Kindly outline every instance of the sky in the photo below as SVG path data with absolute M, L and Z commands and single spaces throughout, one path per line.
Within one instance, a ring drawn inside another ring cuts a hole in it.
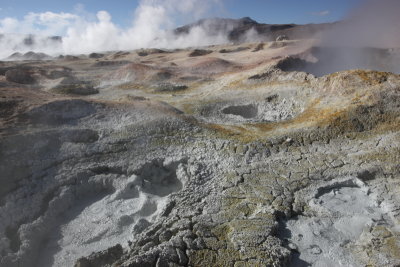
M 348 12 L 362 0 L 256 0 L 212 0 L 206 12 L 200 13 L 195 15 L 191 14 L 187 14 L 180 16 L 176 16 L 173 22 L 173 26 L 178 26 L 203 17 L 228 17 L 233 18 L 250 17 L 260 22 L 273 24 L 294 23 L 299 24 L 329 22 L 340 20 L 345 17 Z M 96 20 L 96 13 L 103 10 L 108 12 L 111 15 L 113 23 L 122 28 L 126 28 L 130 27 L 134 18 L 135 11 L 139 4 L 144 1 L 153 2 L 158 0 L 89 0 L 65 1 L 61 0 L 57 1 L 53 0 L 1 0 L 0 5 L 0 20 L 7 18 L 13 18 L 20 21 L 31 12 L 39 14 L 47 12 L 57 13 L 77 14 L 92 20 Z M 174 1 L 177 6 L 183 5 L 191 0 Z

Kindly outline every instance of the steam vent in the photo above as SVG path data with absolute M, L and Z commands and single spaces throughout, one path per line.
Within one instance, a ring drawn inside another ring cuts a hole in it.
M 69 266 L 80 267 L 215 266 L 222 267 L 283 266 L 400 266 L 400 48 L 329 45 L 311 36 L 336 25 L 267 25 L 245 18 L 240 20 L 213 20 L 211 24 L 204 21 L 176 29 L 174 34 L 183 38 L 195 27 L 205 24 L 225 29 L 225 23 L 236 23 L 226 43 L 175 49 L 143 49 L 56 56 L 33 52 L 16 54 L 0 63 L 0 267 L 32 267 Z M 242 39 L 248 29 L 258 29 L 259 39 Z

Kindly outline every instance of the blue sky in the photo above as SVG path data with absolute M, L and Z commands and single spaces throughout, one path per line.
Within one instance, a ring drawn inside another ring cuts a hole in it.
M 299 23 L 297 24 L 328 22 L 338 20 L 344 17 L 349 11 L 353 7 L 363 0 L 258 0 L 222 0 L 223 6 L 213 8 L 211 16 L 216 16 L 238 18 L 248 16 L 260 22 L 269 23 Z M 139 0 L 79 0 L 75 1 L 39 0 L 1 0 L 0 7 L 0 19 L 7 17 L 11 17 L 21 19 L 29 12 L 41 13 L 48 11 L 57 13 L 62 12 L 75 13 L 83 6 L 86 13 L 94 14 L 101 10 L 106 10 L 111 14 L 113 22 L 122 27 L 128 27 L 132 21 L 134 10 L 139 5 Z M 181 24 L 182 20 L 176 23 Z M 190 20 L 190 17 L 185 19 Z M 187 0 L 180 0 L 183 2 Z
M 247 14 L 257 21 L 274 24 L 293 23 L 301 24 L 327 22 L 336 21 L 341 19 L 355 6 L 361 1 L 357 0 L 252 0 L 248 1 L 238 0 L 226 0 L 226 7 L 234 17 L 241 17 Z

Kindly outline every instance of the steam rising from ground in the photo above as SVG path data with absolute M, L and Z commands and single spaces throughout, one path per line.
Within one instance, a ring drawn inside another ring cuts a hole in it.
M 29 51 L 42 52 L 50 54 L 72 54 L 89 53 L 97 51 L 124 50 L 153 47 L 174 48 L 214 44 L 227 42 L 227 36 L 223 33 L 216 35 L 209 35 L 206 27 L 202 26 L 195 27 L 186 35 L 177 38 L 170 30 L 174 28 L 177 20 L 183 21 L 197 19 L 209 14 L 210 10 L 219 10 L 221 6 L 221 0 L 187 0 L 183 1 L 173 0 L 142 0 L 135 11 L 131 27 L 124 29 L 116 25 L 107 11 L 99 11 L 93 20 L 81 10 L 77 10 L 76 14 L 47 12 L 43 13 L 30 13 L 21 20 L 7 18 L 0 20 L 0 58 L 4 58 L 15 52 L 25 52 Z M 62 42 L 47 37 L 62 35 Z M 34 34 L 27 38 L 26 34 Z
M 310 72 L 318 76 L 342 70 L 355 69 L 370 69 L 400 73 L 400 16 L 397 14 L 400 9 L 400 1 L 396 0 L 364 0 L 362 4 L 351 12 L 344 21 L 336 23 L 331 29 L 325 32 L 320 36 L 322 48 L 312 52 L 319 60 L 316 64 L 312 64 L 304 70 Z
M 396 0 L 365 0 L 362 5 L 352 11 L 344 22 L 338 24 L 328 33 L 324 37 L 324 44 L 335 46 L 371 47 L 378 48 L 394 48 L 400 46 L 400 17 L 398 13 L 400 9 L 400 1 Z
M 7 18 L 0 20 L 0 59 L 5 58 L 15 52 L 26 52 L 30 51 L 43 52 L 51 55 L 64 54 L 78 54 L 104 51 L 129 50 L 144 48 L 179 48 L 217 44 L 228 43 L 228 32 L 233 29 L 234 25 L 217 32 L 209 22 L 192 26 L 188 33 L 177 35 L 172 31 L 177 21 L 183 23 L 192 22 L 203 17 L 217 14 L 209 13 L 213 10 L 221 10 L 223 0 L 141 0 L 134 13 L 131 26 L 125 29 L 115 24 L 107 11 L 100 11 L 93 17 L 80 8 L 73 13 L 30 13 L 21 20 Z M 352 11 L 344 21 L 336 24 L 321 36 L 323 46 L 348 47 L 362 48 L 366 47 L 385 48 L 392 48 L 400 45 L 400 17 L 397 13 L 400 8 L 400 0 L 364 0 L 362 5 Z M 359 54 L 356 58 L 346 57 L 346 66 L 340 66 L 336 68 L 343 69 L 350 65 L 363 67 L 358 62 Z M 246 41 L 261 41 L 260 36 L 253 30 L 249 30 L 246 34 Z M 62 40 L 48 37 L 57 35 L 62 36 Z M 29 38 L 25 34 L 33 34 Z

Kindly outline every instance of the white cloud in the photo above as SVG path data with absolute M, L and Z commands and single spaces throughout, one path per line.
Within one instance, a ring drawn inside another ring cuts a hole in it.
M 19 22 L 17 19 L 11 18 L 7 17 L 9 18 L 5 18 L 1 20 L 0 21 L 0 33 L 3 33 L 16 32 L 19 26 Z
M 324 11 L 314 12 L 310 13 L 315 16 L 319 16 L 321 17 L 328 16 L 331 12 L 328 10 L 322 10 Z
M 7 17 L 0 20 L 0 33 L 15 33 L 28 34 L 51 35 L 59 35 L 64 33 L 68 27 L 75 23 L 79 18 L 79 17 L 73 14 L 67 13 L 55 13 L 51 12 L 37 13 L 29 12 L 22 20 L 18 20 L 14 18 Z

